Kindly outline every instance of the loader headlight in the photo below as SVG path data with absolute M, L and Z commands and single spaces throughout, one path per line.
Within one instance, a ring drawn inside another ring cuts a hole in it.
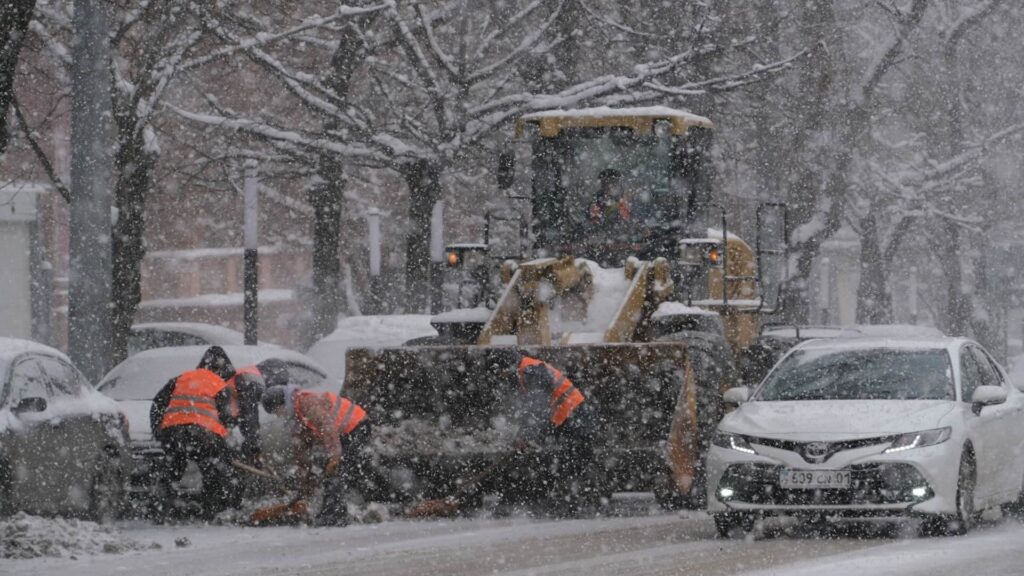
M 453 267 L 459 265 L 459 256 L 457 252 L 452 251 L 447 253 L 447 262 L 449 266 Z
M 946 441 L 951 437 L 951 427 L 945 427 L 929 430 L 902 434 L 894 438 L 890 447 L 883 451 L 887 454 L 899 452 L 915 448 L 936 445 Z
M 756 454 L 756 452 L 742 435 L 734 434 L 720 431 L 715 434 L 713 440 L 713 444 L 720 447 L 735 450 L 747 454 Z

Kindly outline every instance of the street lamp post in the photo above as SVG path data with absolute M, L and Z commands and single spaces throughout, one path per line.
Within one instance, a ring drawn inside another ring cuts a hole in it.
M 244 341 L 246 345 L 255 345 L 258 340 L 258 237 L 257 233 L 258 213 L 258 195 L 257 162 L 253 158 L 245 161 L 244 184 L 244 302 L 243 306 L 244 316 Z

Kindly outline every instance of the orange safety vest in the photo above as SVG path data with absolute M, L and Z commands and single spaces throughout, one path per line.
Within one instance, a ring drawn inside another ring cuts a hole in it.
M 164 429 L 176 426 L 191 425 L 198 425 L 225 439 L 229 433 L 220 419 L 216 404 L 216 397 L 226 386 L 225 381 L 211 371 L 204 369 L 196 369 L 177 376 L 168 405 L 159 428 Z
M 333 425 L 334 431 L 340 435 L 348 435 L 366 419 L 367 415 L 364 409 L 347 398 L 341 397 L 329 392 L 318 393 L 302 390 L 295 392 L 294 406 L 297 419 L 316 436 L 320 437 L 320 432 L 309 420 L 303 412 L 301 398 L 319 396 L 331 404 L 331 412 L 334 416 Z
M 240 411 L 236 379 L 240 374 L 248 374 L 263 377 L 257 366 L 253 365 L 237 369 L 233 375 L 225 382 L 230 390 L 230 408 L 231 416 L 236 418 L 240 415 Z
M 518 375 L 520 386 L 525 388 L 525 371 L 528 367 L 539 365 L 544 367 L 551 375 L 555 384 L 553 388 L 550 403 L 552 412 L 550 420 L 557 427 L 562 425 L 579 405 L 584 402 L 585 397 L 561 371 L 547 363 L 538 359 L 530 357 L 523 357 L 518 367 Z

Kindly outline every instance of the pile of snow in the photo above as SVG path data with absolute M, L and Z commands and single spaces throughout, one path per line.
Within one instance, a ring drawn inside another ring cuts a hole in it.
M 123 535 L 115 527 L 102 525 L 93 522 L 70 519 L 37 517 L 22 512 L 6 519 L 0 520 L 0 559 L 26 559 L 42 557 L 70 557 L 103 553 L 110 554 L 118 554 L 160 546 L 155 544 L 144 544 Z
M 550 310 L 550 322 L 553 335 L 571 333 L 577 335 L 571 342 L 580 343 L 584 341 L 599 342 L 603 340 L 603 336 L 623 302 L 631 282 L 627 279 L 623 268 L 603 268 L 595 262 L 581 259 L 577 263 L 584 262 L 592 273 L 593 289 L 592 296 L 587 306 L 586 318 L 581 320 L 565 317 L 557 303 Z
M 466 323 L 477 322 L 484 323 L 488 321 L 494 312 L 482 306 L 481 307 L 461 309 L 457 309 L 437 314 L 432 317 L 432 321 L 437 324 L 454 323 Z
M 414 453 L 423 454 L 445 454 L 454 455 L 470 453 L 500 453 L 509 450 L 517 429 L 508 425 L 503 419 L 497 419 L 492 428 L 467 430 L 447 428 L 442 424 L 414 418 L 409 418 L 393 426 L 375 425 L 374 430 L 373 446 L 376 453 L 386 456 Z
M 431 315 L 408 314 L 410 315 L 376 315 L 354 316 L 339 319 L 336 330 L 312 346 L 307 354 L 326 369 L 329 382 L 344 382 L 345 372 L 345 354 L 349 347 L 388 347 L 399 346 L 410 339 L 437 335 L 436 330 L 430 325 Z
M 717 316 L 717 313 L 704 309 L 686 305 L 679 302 L 667 301 L 659 304 L 659 306 L 652 316 L 652 318 L 659 318 L 683 315 Z

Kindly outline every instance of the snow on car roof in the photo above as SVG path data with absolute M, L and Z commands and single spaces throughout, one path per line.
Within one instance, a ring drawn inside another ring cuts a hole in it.
M 134 324 L 131 330 L 156 330 L 188 334 L 202 338 L 213 344 L 228 345 L 242 345 L 244 341 L 244 335 L 237 331 L 221 326 L 195 322 L 151 322 Z
M 119 400 L 150 400 L 165 383 L 183 372 L 196 367 L 208 346 L 181 346 L 158 348 L 144 351 L 126 359 L 108 373 L 101 381 L 98 387 L 105 393 Z M 283 361 L 308 366 L 326 375 L 326 371 L 315 361 L 300 353 L 270 344 L 252 346 L 222 346 L 236 368 L 256 364 L 269 358 L 277 358 Z
M 935 327 L 903 324 L 884 324 L 882 325 L 846 325 L 824 326 L 800 326 L 788 325 L 768 326 L 762 331 L 762 335 L 784 338 L 840 338 L 863 337 L 912 338 L 940 338 L 946 336 Z
M 7 337 L 0 337 L 0 384 L 7 373 L 9 364 L 18 356 L 23 353 L 30 352 L 53 355 L 71 363 L 71 361 L 65 354 L 54 348 L 34 341 Z
M 326 367 L 328 376 L 332 381 L 343 382 L 345 374 L 345 355 L 349 347 L 379 347 L 398 346 L 411 339 L 428 336 L 437 336 L 437 332 L 431 325 L 431 315 L 419 314 L 405 314 L 403 315 L 365 315 L 340 318 L 334 332 L 320 340 L 309 349 L 308 355 Z
M 80 414 L 85 413 L 100 414 L 104 413 L 117 414 L 117 405 L 109 398 L 98 392 L 89 384 L 81 387 L 77 394 L 49 401 L 46 410 L 42 413 L 47 419 L 66 414 Z M 21 354 L 26 353 L 44 354 L 57 357 L 72 365 L 75 365 L 65 354 L 52 347 L 32 341 L 5 337 L 0 337 L 0 391 L 4 384 L 10 363 Z M 19 418 L 13 415 L 8 407 L 0 410 L 0 432 L 9 428 L 17 428 L 20 424 Z
M 900 349 L 943 349 L 950 350 L 958 348 L 963 344 L 971 341 L 967 339 L 948 337 L 892 337 L 862 336 L 864 337 L 846 338 L 818 339 L 806 341 L 793 348 L 803 350 L 852 350 L 877 348 Z
M 7 337 L 0 337 L 0 361 L 5 360 L 9 360 L 25 352 L 30 352 L 43 353 L 57 356 L 70 362 L 65 354 L 54 348 L 34 341 Z

